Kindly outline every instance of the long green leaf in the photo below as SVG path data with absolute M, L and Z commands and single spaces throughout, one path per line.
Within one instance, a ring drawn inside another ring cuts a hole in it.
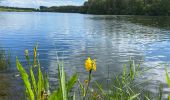
M 42 93 L 44 90 L 44 85 L 43 76 L 41 70 L 40 64 L 38 60 L 38 95 L 37 93 L 38 97 L 37 95 L 37 100 L 41 100 L 42 96 L 41 98 Z
M 48 100 L 58 100 L 57 97 L 57 91 L 54 91 L 48 98 Z
M 74 91 L 73 100 L 76 100 L 76 95 Z
M 166 68 L 165 67 L 166 74 L 166 78 L 169 88 L 170 86 L 170 80 L 168 72 Z
M 123 85 L 125 83 L 126 75 L 126 65 L 124 65 L 123 67 L 122 80 Z
M 53 93 L 49 95 L 48 100 L 62 100 L 61 94 L 62 95 L 59 89 L 54 91 L 53 92 Z
M 23 81 L 26 88 L 26 90 L 30 100 L 34 100 L 34 94 L 31 88 L 31 86 L 27 72 L 25 71 L 18 59 L 17 57 L 16 60 L 16 64 L 17 68 L 21 75 L 21 77 Z
M 67 84 L 67 92 L 70 92 L 74 85 L 77 81 L 78 77 L 78 74 L 76 72 L 75 74 L 71 76 L 71 77 Z
M 61 83 L 61 76 L 60 65 L 58 61 L 58 73 L 59 85 L 59 91 L 62 95 L 62 89 L 61 86 L 62 88 Z
M 150 100 L 148 96 L 145 96 L 145 98 L 146 100 Z
M 45 79 L 44 84 L 45 89 L 48 93 L 49 89 L 49 79 L 47 74 L 45 74 L 44 79 L 44 81 Z
M 37 87 L 35 77 L 31 66 L 30 68 L 30 72 L 31 80 L 34 90 L 35 95 L 37 92 Z
M 84 86 L 80 81 L 79 79 L 78 82 L 80 86 L 80 88 L 82 92 L 83 96 L 85 96 L 85 87 Z
M 95 83 L 101 92 L 104 96 L 106 95 L 101 85 L 97 83 L 99 82 L 95 81 Z
M 61 77 L 61 81 L 62 91 L 63 100 L 67 100 L 67 96 L 66 83 L 65 76 L 64 67 L 62 67 Z
M 136 94 L 130 97 L 129 100 L 133 100 L 139 96 L 141 94 L 139 93 L 137 94 Z

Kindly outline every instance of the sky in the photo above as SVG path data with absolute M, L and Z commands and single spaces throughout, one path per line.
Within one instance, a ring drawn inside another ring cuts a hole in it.
M 51 6 L 55 6 L 68 5 L 83 5 L 83 3 L 87 0 L 2 0 L 2 1 L 0 0 L 1 2 L 0 1 L 0 6 L 6 6 L 15 7 L 19 7 L 34 8 L 39 8 L 39 6 L 49 6 L 47 7 Z

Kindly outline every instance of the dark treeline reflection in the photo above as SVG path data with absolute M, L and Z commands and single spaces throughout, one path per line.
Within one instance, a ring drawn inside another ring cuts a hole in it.
M 170 29 L 170 17 L 168 16 L 130 16 L 132 15 L 128 16 L 130 15 L 121 16 L 117 15 L 119 16 L 114 15 L 110 15 L 104 16 L 106 15 L 99 15 L 101 16 L 97 16 L 89 19 L 98 20 L 108 20 L 112 21 L 113 20 L 122 21 L 126 21 L 136 24 L 147 26 L 153 27 L 166 29 Z

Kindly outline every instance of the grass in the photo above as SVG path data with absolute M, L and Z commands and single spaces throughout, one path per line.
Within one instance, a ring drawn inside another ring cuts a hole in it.
M 5 49 L 4 51 L 1 47 L 0 50 L 0 70 L 3 70 L 9 68 L 11 64 L 10 61 L 10 53 L 9 51 L 7 55 L 5 51 Z
M 92 76 L 92 72 L 93 74 L 95 67 L 96 69 L 95 60 L 87 59 L 85 62 L 86 69 L 89 73 L 89 75 L 87 75 L 87 80 L 83 83 L 79 81 L 79 76 L 77 73 L 73 74 L 70 78 L 67 77 L 62 63 L 58 61 L 58 85 L 55 90 L 51 91 L 49 87 L 50 87 L 50 84 L 48 79 L 48 75 L 44 74 L 46 72 L 42 72 L 41 69 L 40 63 L 37 56 L 37 45 L 34 49 L 34 58 L 33 56 L 34 61 L 30 63 L 29 53 L 27 49 L 25 52 L 25 56 L 28 63 L 29 69 L 29 71 L 26 71 L 18 59 L 19 58 L 16 58 L 16 62 L 17 68 L 23 81 L 25 88 L 26 97 L 30 100 L 154 100 L 162 100 L 163 87 L 161 84 L 158 93 L 159 94 L 155 96 L 149 91 L 145 90 L 143 86 L 146 85 L 146 84 L 148 80 L 144 80 L 143 82 L 139 83 L 138 84 L 135 80 L 141 76 L 145 71 L 141 68 L 140 69 L 140 64 L 135 64 L 134 61 L 129 61 L 129 66 L 125 65 L 123 67 L 122 73 L 121 73 L 117 75 L 112 78 L 110 84 L 107 86 L 110 87 L 106 90 L 102 88 L 103 86 L 96 81 L 92 85 L 89 81 L 93 78 Z M 170 79 L 167 70 L 165 70 L 166 72 L 166 77 L 169 87 L 170 85 Z
M 29 9 L 24 9 L 20 8 L 19 10 L 19 8 L 5 7 L 0 7 L 0 12 L 33 12 L 35 10 Z
M 49 85 L 48 76 L 42 73 L 40 65 L 39 60 L 37 60 L 37 45 L 34 49 L 34 61 L 32 63 L 29 61 L 29 57 L 28 50 L 25 51 L 25 56 L 27 60 L 29 67 L 29 73 L 25 70 L 18 59 L 17 57 L 16 59 L 16 63 L 18 71 L 19 71 L 24 84 L 26 92 L 26 96 L 30 99 L 28 100 L 47 100 L 45 99 L 52 100 L 68 100 L 68 98 L 74 98 L 76 97 L 72 97 L 68 94 L 71 94 L 71 91 L 73 87 L 77 80 L 78 76 L 79 75 L 75 74 L 68 80 L 66 80 L 66 76 L 64 70 L 64 66 L 61 65 L 63 64 L 58 63 L 58 73 L 59 85 L 57 89 L 51 92 L 49 92 Z M 33 74 L 36 73 L 37 73 L 37 75 Z

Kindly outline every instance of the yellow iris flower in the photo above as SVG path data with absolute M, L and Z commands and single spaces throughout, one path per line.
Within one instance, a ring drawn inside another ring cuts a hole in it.
M 87 71 L 91 71 L 92 70 L 96 71 L 96 60 L 95 59 L 93 60 L 92 61 L 90 57 L 88 57 L 88 58 L 85 62 L 85 67 Z

